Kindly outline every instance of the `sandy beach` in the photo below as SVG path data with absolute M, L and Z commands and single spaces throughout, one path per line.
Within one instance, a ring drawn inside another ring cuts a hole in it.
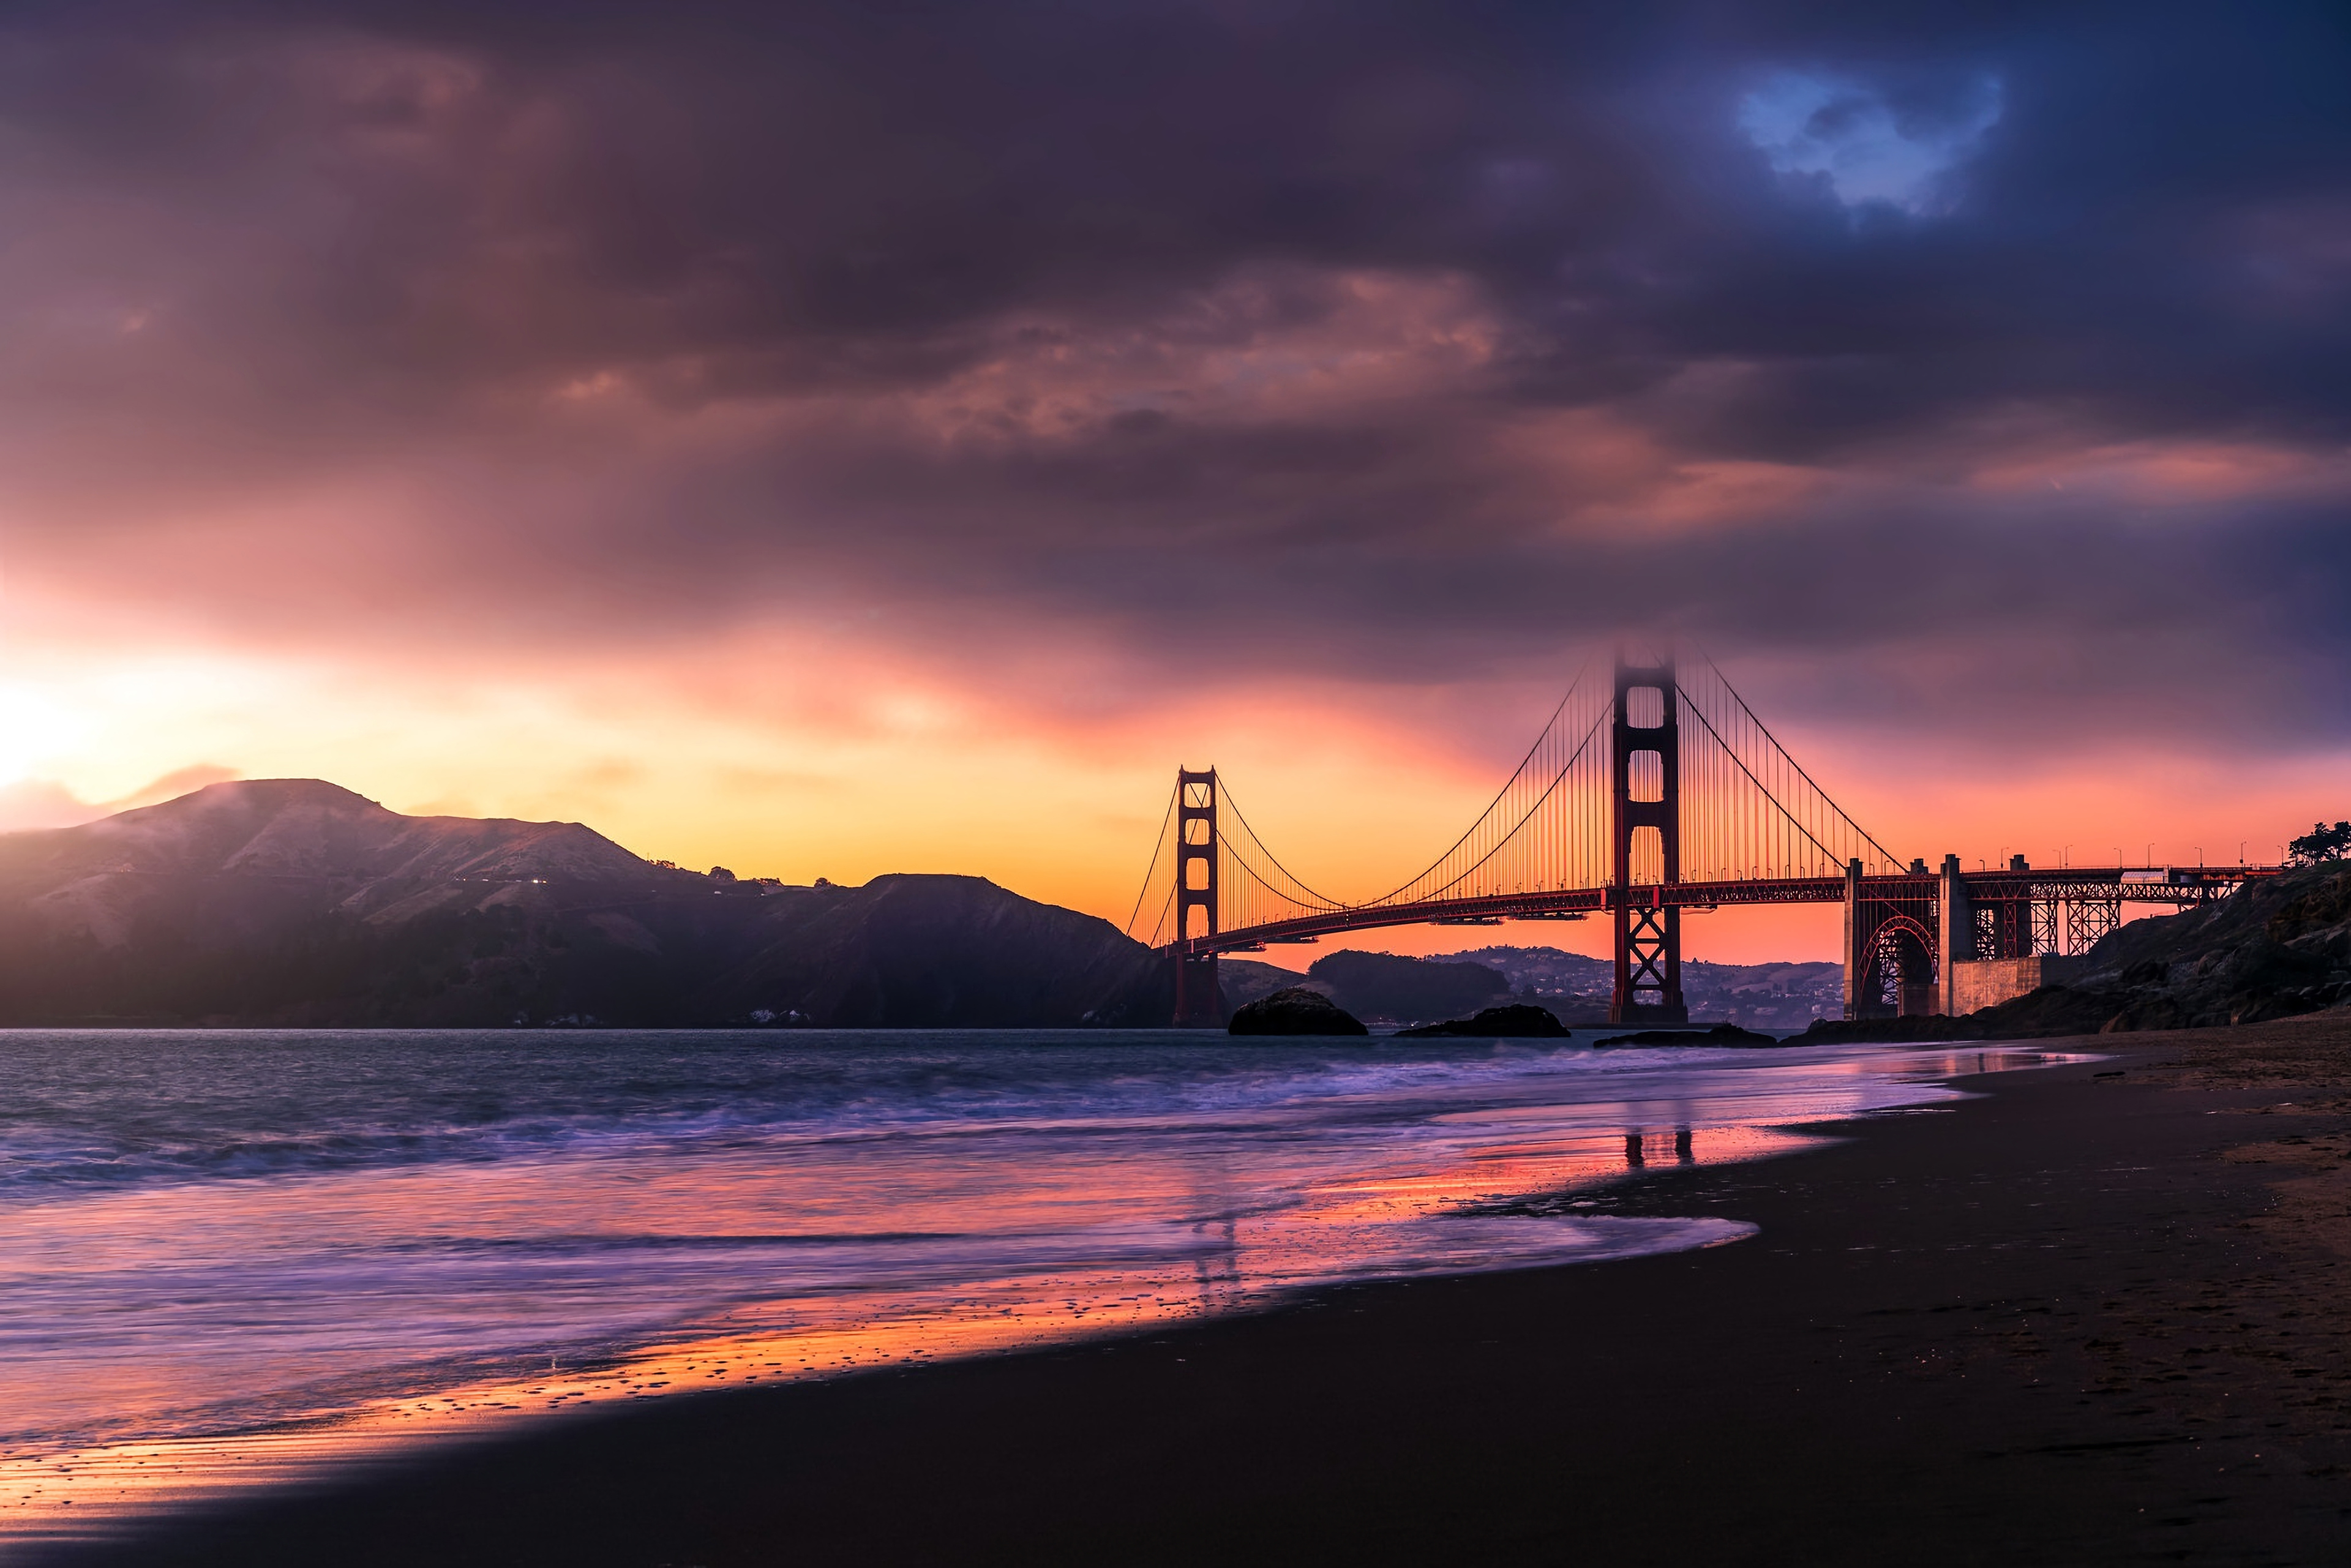
M 1840 1126 L 1837 1145 L 1753 1165 L 1660 1170 L 1611 1188 L 1598 1212 L 1724 1216 L 1761 1226 L 1753 1239 L 1697 1252 L 1531 1272 L 1337 1289 L 1264 1314 L 1014 1355 L 649 1404 L 164 1521 L 131 1539 L 52 1549 L 37 1560 L 82 1563 L 768 1563 L 833 1562 L 1554 1560 L 1635 1563 L 2340 1563 L 2351 1551 L 2351 1302 L 2343 1291 L 2351 1229 L 2351 1020 L 2331 1016 L 2258 1027 L 2073 1041 L 2110 1060 L 1980 1081 L 1981 1099 Z

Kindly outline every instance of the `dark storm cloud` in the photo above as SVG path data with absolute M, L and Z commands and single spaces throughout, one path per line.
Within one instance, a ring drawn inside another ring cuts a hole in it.
M 1196 5 L 790 7 L 333 5 L 19 10 L 0 36 L 0 300 L 17 348 L 0 372 L 0 447 L 26 537 L 152 528 L 378 471 L 420 489 L 405 522 L 317 523 L 402 532 L 381 611 L 391 625 L 531 569 L 548 633 L 591 611 L 606 633 L 766 612 L 814 591 L 919 610 L 935 625 L 1081 626 L 1140 649 L 1209 622 L 1196 668 L 1346 667 L 1402 680 L 1473 675 L 1541 640 L 1656 625 L 1816 657 L 1874 647 L 1887 678 L 1823 694 L 1857 713 L 1901 710 L 1903 649 L 1977 648 L 1981 679 L 1949 700 L 2018 708 L 2060 664 L 2130 724 L 2170 702 L 2266 735 L 2347 727 L 2344 444 L 2351 434 L 2351 57 L 2340 8 Z M 209 589 L 255 624 L 349 601 L 227 569 Z

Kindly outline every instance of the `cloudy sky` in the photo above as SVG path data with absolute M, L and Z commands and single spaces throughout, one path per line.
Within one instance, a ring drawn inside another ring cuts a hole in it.
M 2339 5 L 1067 4 L 906 5 L 12 5 L 0 36 L 0 800 L 16 825 L 66 820 L 226 776 L 325 776 L 399 809 L 585 820 L 643 853 L 798 879 L 953 869 L 1123 918 L 1177 763 L 1220 765 L 1266 838 L 1322 887 L 1367 896 L 1404 879 L 1473 816 L 1587 654 L 1629 634 L 1701 643 L 1854 816 L 1902 852 L 2231 860 L 2351 810 L 2351 22 Z M 1725 928 L 1702 957 L 1828 934 Z

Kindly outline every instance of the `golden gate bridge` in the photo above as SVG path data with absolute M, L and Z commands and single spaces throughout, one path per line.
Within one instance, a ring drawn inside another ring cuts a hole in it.
M 2202 904 L 2277 867 L 2032 867 L 2021 854 L 1998 869 L 1964 870 L 1956 855 L 1904 860 L 1853 820 L 1791 756 L 1708 658 L 1630 660 L 1619 651 L 1609 680 L 1593 665 L 1582 672 L 1506 783 L 1469 829 L 1425 870 L 1384 895 L 1353 904 L 1322 894 L 1289 871 L 1246 821 L 1217 771 L 1181 769 L 1128 930 L 1170 958 L 1179 1026 L 1221 1022 L 1217 956 L 1365 929 L 1417 924 L 1479 925 L 1608 917 L 1613 923 L 1614 977 L 1609 1018 L 1621 1024 L 1687 1022 L 1680 977 L 1683 915 L 1740 905 L 1843 903 L 1845 1017 L 1968 1012 L 2034 988 L 2119 925 L 2122 904 Z

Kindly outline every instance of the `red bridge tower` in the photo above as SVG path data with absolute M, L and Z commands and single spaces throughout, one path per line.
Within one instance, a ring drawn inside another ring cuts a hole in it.
M 1686 1024 L 1688 1016 L 1680 981 L 1679 908 L 1665 904 L 1660 889 L 1681 882 L 1677 691 L 1674 661 L 1669 651 L 1656 665 L 1630 665 L 1619 649 L 1614 668 L 1612 788 L 1613 874 L 1609 897 L 1614 922 L 1614 983 L 1610 1012 L 1611 1023 Z
M 1214 1027 L 1224 1022 L 1217 954 L 1213 949 L 1195 954 L 1186 945 L 1196 936 L 1216 937 L 1219 930 L 1217 873 L 1217 779 L 1215 768 L 1196 772 L 1179 768 L 1176 836 L 1176 931 L 1177 936 L 1174 1024 L 1177 1027 Z M 1204 916 L 1203 928 L 1195 931 L 1191 915 L 1196 907 Z

